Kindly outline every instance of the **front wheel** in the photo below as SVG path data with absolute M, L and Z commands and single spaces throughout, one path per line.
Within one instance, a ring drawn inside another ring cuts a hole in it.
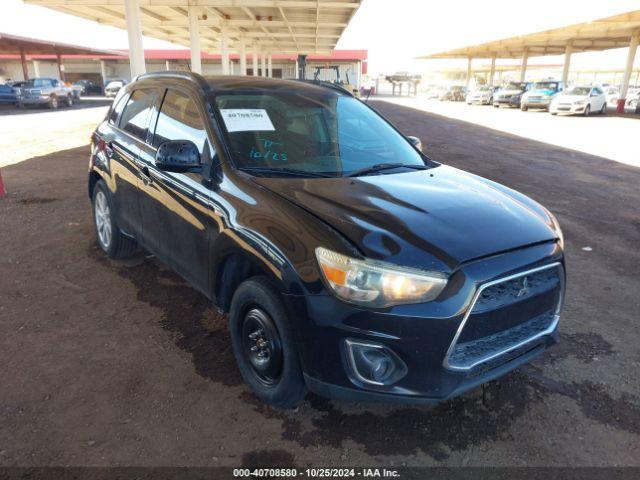
M 298 353 L 291 325 L 278 293 L 265 277 L 253 277 L 239 285 L 232 299 L 229 317 L 230 332 L 234 355 L 243 378 L 255 395 L 266 403 L 283 408 L 293 408 L 306 396 L 306 389 L 299 361 Z
M 584 112 L 584 116 L 586 117 L 590 115 L 590 105 L 587 105 L 585 108 Z
M 68 95 L 65 100 L 65 103 L 67 107 L 72 107 L 73 105 L 73 99 L 72 95 Z
M 521 110 L 523 111 L 527 111 L 528 109 L 528 107 L 527 106 L 523 104 L 522 106 L 521 104 Z
M 53 94 L 50 98 L 49 103 L 48 105 L 50 109 L 57 109 L 59 105 L 58 100 L 58 98 L 54 95 Z

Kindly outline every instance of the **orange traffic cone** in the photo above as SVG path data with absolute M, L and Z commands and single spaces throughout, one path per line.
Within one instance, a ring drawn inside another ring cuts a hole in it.
M 4 187 L 1 171 L 0 169 L 0 198 L 2 198 L 4 197 L 6 193 Z

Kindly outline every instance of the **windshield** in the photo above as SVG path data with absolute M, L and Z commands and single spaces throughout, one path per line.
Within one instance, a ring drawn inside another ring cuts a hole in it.
M 588 87 L 574 87 L 569 89 L 564 92 L 567 95 L 573 95 L 584 96 L 589 94 L 592 88 Z
M 518 83 L 508 83 L 507 85 L 502 88 L 505 90 L 523 90 L 524 88 L 524 84 Z
M 489 86 L 482 86 L 477 89 L 477 91 L 482 92 L 487 92 L 492 90 L 493 89 Z
M 23 86 L 27 88 L 36 88 L 47 87 L 51 86 L 51 84 L 50 80 L 46 79 L 35 79 L 27 81 L 26 81 Z
M 123 86 L 123 82 L 121 81 L 113 81 L 108 83 L 106 88 L 122 87 Z
M 236 167 L 240 169 L 288 169 L 331 176 L 344 176 L 361 169 L 384 163 L 400 163 L 404 165 L 425 166 L 423 158 L 404 137 L 397 132 L 382 118 L 361 102 L 351 97 L 332 94 L 289 91 L 281 92 L 220 94 L 214 98 L 226 128 L 228 141 L 233 151 Z
M 533 88 L 536 90 L 550 90 L 554 91 L 558 89 L 558 83 L 556 82 L 538 82 L 536 83 L 535 83 Z

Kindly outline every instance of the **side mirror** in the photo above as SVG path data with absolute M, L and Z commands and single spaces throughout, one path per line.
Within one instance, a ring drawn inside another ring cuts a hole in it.
M 193 142 L 185 140 L 178 140 L 176 141 L 168 141 L 163 143 L 159 146 L 156 154 L 155 163 L 160 170 L 179 173 L 189 171 L 193 169 L 201 168 L 200 157 L 199 150 Z
M 421 140 L 417 137 L 413 136 L 407 136 L 407 138 L 410 142 L 417 150 L 422 151 L 422 144 Z

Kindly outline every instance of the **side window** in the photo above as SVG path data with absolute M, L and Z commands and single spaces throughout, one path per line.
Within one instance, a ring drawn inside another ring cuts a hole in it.
M 152 145 L 156 147 L 165 142 L 171 140 L 190 140 L 197 146 L 201 154 L 205 154 L 205 148 L 208 143 L 208 137 L 204 122 L 198 110 L 195 102 L 188 96 L 181 92 L 169 89 L 166 94 L 159 113 Z
M 51 81 L 51 83 L 53 87 L 57 87 L 59 86 L 59 82 L 55 79 Z
M 126 103 L 126 99 L 129 95 L 123 95 L 113 106 L 109 114 L 109 123 L 116 125 L 118 124 L 118 119 Z
M 126 105 L 119 122 L 120 128 L 140 140 L 145 141 L 147 136 L 149 114 L 154 103 L 155 97 L 153 90 L 140 89 L 133 92 Z

